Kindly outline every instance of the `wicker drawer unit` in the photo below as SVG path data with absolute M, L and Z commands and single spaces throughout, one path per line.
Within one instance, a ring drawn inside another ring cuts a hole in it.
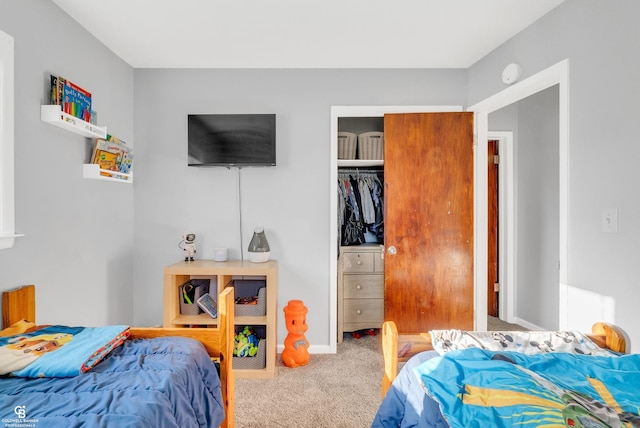
M 341 247 L 338 275 L 338 290 L 339 294 L 338 315 L 338 342 L 342 341 L 343 333 L 373 328 L 380 328 L 384 320 L 384 276 L 383 251 L 381 245 L 363 245 L 357 246 Z

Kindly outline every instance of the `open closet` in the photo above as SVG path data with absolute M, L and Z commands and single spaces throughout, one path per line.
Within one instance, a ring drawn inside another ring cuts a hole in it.
M 355 332 L 362 330 L 379 328 L 384 320 L 384 276 L 383 255 L 384 233 L 384 122 L 383 117 L 346 117 L 338 119 L 337 201 L 338 273 L 338 342 L 342 340 L 344 332 Z
M 474 319 L 474 196 L 473 113 L 464 112 L 458 107 L 336 107 L 332 108 L 332 131 L 335 144 L 332 178 L 336 187 L 336 203 L 331 207 L 337 224 L 332 236 L 336 263 L 337 342 L 341 342 L 344 332 L 380 327 L 384 320 L 395 320 L 399 330 L 408 333 L 441 328 L 473 329 Z M 343 241 L 344 212 L 340 210 L 339 180 L 346 175 L 377 174 L 383 185 L 383 206 L 382 239 L 364 223 L 364 242 L 358 242 L 358 226 L 348 228 L 347 240 Z M 345 132 L 358 135 L 372 131 L 383 132 L 384 159 L 339 159 L 338 135 Z

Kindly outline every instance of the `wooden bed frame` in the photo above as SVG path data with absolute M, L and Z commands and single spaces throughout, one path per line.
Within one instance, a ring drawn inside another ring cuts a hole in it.
M 226 418 L 220 427 L 227 428 L 234 428 L 234 378 L 232 368 L 232 360 L 234 328 L 234 296 L 232 287 L 227 287 L 218 297 L 218 326 L 214 328 L 152 328 L 130 327 L 130 339 L 138 338 L 142 339 L 166 336 L 179 336 L 192 338 L 201 341 L 211 357 L 219 361 L 222 396 Z M 4 292 L 2 296 L 3 329 L 8 327 L 19 321 L 24 320 L 35 323 L 35 285 L 28 285 L 17 289 Z
M 431 337 L 429 333 L 404 334 L 399 334 L 396 326 L 393 321 L 385 321 L 382 326 L 382 343 L 384 363 L 384 372 L 382 382 L 382 397 L 384 398 L 398 372 L 398 363 L 406 362 L 411 357 L 420 352 L 432 350 Z M 591 334 L 587 336 L 596 343 L 600 347 L 623 353 L 627 350 L 625 335 L 623 331 L 618 327 L 607 323 L 600 322 L 593 325 Z

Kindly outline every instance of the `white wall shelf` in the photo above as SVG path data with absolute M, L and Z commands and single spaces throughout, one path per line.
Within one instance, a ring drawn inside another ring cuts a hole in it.
M 41 105 L 41 120 L 57 127 L 88 138 L 97 138 L 106 139 L 107 135 L 106 126 L 98 126 L 90 123 L 66 113 L 62 111 L 60 105 Z M 118 182 L 129 183 L 133 183 L 133 175 L 107 170 L 100 169 L 99 164 L 83 164 L 83 177 L 89 179 L 94 179 Z
M 66 130 L 89 138 L 106 138 L 107 133 L 106 126 L 98 126 L 66 113 L 62 111 L 60 105 L 41 105 L 41 119 L 42 121 Z
M 384 160 L 375 160 L 353 159 L 354 160 L 348 159 L 337 159 L 337 167 L 363 167 L 380 166 L 384 166 Z
M 100 169 L 98 164 L 83 164 L 83 177 L 90 179 L 95 179 L 118 182 L 131 183 L 133 182 L 133 174 L 127 174 L 109 170 Z

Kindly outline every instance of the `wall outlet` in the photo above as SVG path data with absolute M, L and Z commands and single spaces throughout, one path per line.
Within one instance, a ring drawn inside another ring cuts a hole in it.
M 602 215 L 602 232 L 609 233 L 618 233 L 618 208 L 609 208 L 603 210 Z

